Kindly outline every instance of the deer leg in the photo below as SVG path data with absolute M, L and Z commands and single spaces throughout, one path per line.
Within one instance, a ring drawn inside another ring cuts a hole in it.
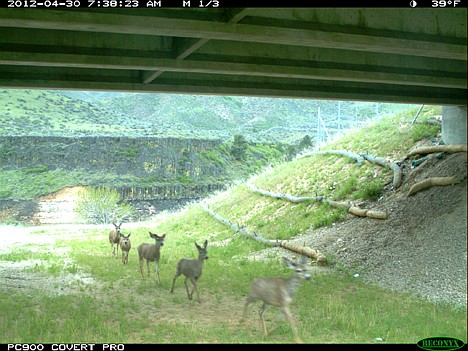
M 159 285 L 161 285 L 159 271 L 159 264 L 157 261 L 155 264 L 156 268 L 155 269 L 157 276 L 157 280 L 158 278 Z
M 251 302 L 254 302 L 248 297 L 246 300 L 245 304 L 244 305 L 242 317 L 240 321 L 241 323 L 245 322 L 247 316 L 248 306 L 249 306 Z
M 141 257 L 139 257 L 139 261 L 140 271 L 141 274 L 143 279 L 144 279 L 143 270 L 142 265 L 143 267 L 143 258 Z
M 287 306 L 280 307 L 283 314 L 286 318 L 291 327 L 296 343 L 302 343 L 302 341 L 299 336 L 293 319 L 289 309 Z
M 187 283 L 188 278 L 186 277 L 184 281 L 184 285 L 185 285 L 189 301 L 190 300 L 192 299 L 192 294 L 190 294 L 189 289 Z
M 197 280 L 198 279 L 194 278 L 189 279 L 191 280 L 193 286 L 192 288 L 192 292 L 191 294 L 193 298 L 193 292 L 195 291 L 197 295 L 197 299 L 200 304 L 201 302 L 197 286 Z
M 264 314 L 267 309 L 268 305 L 265 303 L 263 303 L 262 307 L 260 309 L 259 313 L 262 324 L 263 329 L 265 337 L 266 336 L 268 336 L 268 332 L 266 326 L 264 318 Z
M 179 274 L 177 270 L 176 273 L 173 279 L 171 291 L 169 292 L 173 293 L 173 291 L 176 279 L 180 274 Z
M 148 264 L 150 264 L 149 260 L 146 260 L 147 267 L 148 277 L 150 276 L 150 265 Z

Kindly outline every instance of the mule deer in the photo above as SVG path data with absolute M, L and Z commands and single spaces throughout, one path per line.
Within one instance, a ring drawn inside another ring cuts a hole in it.
M 118 250 L 120 239 L 120 228 L 122 223 L 116 224 L 113 221 L 113 224 L 115 228 L 110 231 L 109 234 L 109 241 L 111 245 L 111 251 L 112 255 L 114 255 L 118 254 Z
M 126 235 L 122 233 L 120 233 L 120 240 L 119 244 L 121 249 L 122 255 L 122 260 L 123 264 L 127 264 L 128 262 L 128 255 L 131 248 L 131 243 L 129 238 L 131 234 Z
M 297 263 L 284 257 L 283 260 L 287 267 L 293 270 L 292 275 L 288 278 L 266 277 L 258 278 L 252 283 L 250 291 L 245 303 L 241 322 L 245 320 L 249 304 L 260 299 L 263 303 L 259 312 L 265 337 L 269 335 L 265 325 L 264 314 L 269 305 L 278 306 L 285 317 L 291 328 L 294 335 L 294 338 L 297 343 L 302 343 L 290 311 L 289 306 L 293 299 L 294 295 L 302 280 L 309 280 L 311 277 L 307 270 L 306 263 L 306 257 L 302 256 L 301 262 Z
M 156 268 L 156 272 L 159 285 L 161 285 L 159 272 L 160 249 L 163 244 L 166 234 L 159 236 L 149 231 L 149 236 L 155 240 L 155 244 L 143 243 L 139 245 L 138 250 L 139 257 L 140 271 L 144 280 L 143 267 L 143 260 L 146 260 L 147 265 L 148 277 L 150 276 L 150 271 L 149 262 L 155 262 Z
M 206 248 L 208 243 L 206 239 L 202 247 L 195 242 L 195 245 L 198 251 L 198 259 L 190 259 L 184 258 L 180 259 L 177 265 L 176 270 L 175 277 L 174 275 L 171 291 L 173 293 L 175 282 L 177 277 L 182 274 L 185 276 L 184 282 L 189 300 L 192 300 L 194 290 L 196 293 L 199 304 L 201 302 L 198 291 L 197 286 L 198 280 L 202 274 L 202 268 L 204 260 L 208 259 L 208 256 Z M 193 286 L 191 294 L 190 294 L 187 282 L 189 278 Z

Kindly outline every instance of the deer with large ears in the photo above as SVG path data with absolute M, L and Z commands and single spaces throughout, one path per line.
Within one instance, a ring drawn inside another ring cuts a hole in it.
M 302 343 L 297 331 L 297 329 L 288 306 L 293 300 L 294 295 L 303 280 L 309 280 L 311 277 L 306 266 L 307 257 L 302 254 L 301 262 L 295 262 L 283 256 L 283 261 L 288 268 L 292 270 L 292 274 L 289 278 L 269 277 L 262 277 L 254 280 L 244 306 L 243 315 L 241 322 L 245 320 L 247 313 L 247 309 L 250 303 L 259 300 L 263 303 L 259 312 L 265 337 L 269 335 L 265 323 L 264 314 L 268 306 L 272 305 L 279 307 L 292 329 L 295 341 L 298 343 Z
M 120 233 L 120 240 L 119 245 L 121 249 L 122 255 L 122 260 L 123 264 L 127 264 L 128 262 L 128 258 L 129 252 L 131 248 L 131 244 L 130 239 L 131 233 L 130 233 L 127 235 Z
M 118 251 L 120 240 L 120 228 L 122 223 L 116 224 L 114 221 L 113 224 L 115 228 L 110 231 L 109 234 L 109 241 L 111 245 L 111 251 L 112 255 L 118 255 Z
M 150 274 L 150 268 L 149 266 L 150 262 L 155 262 L 156 267 L 155 269 L 159 285 L 161 285 L 159 273 L 160 249 L 164 244 L 164 240 L 167 234 L 160 236 L 149 231 L 149 236 L 155 240 L 155 244 L 143 243 L 139 245 L 138 250 L 140 269 L 141 274 L 144 280 L 143 267 L 143 261 L 146 260 L 148 275 L 149 278 Z
M 177 265 L 176 270 L 175 277 L 174 275 L 171 291 L 173 293 L 175 282 L 178 276 L 182 274 L 185 276 L 184 284 L 186 288 L 188 299 L 192 300 L 194 290 L 197 295 L 197 299 L 199 303 L 201 302 L 199 294 L 197 287 L 198 280 L 202 274 L 202 268 L 204 260 L 208 259 L 208 256 L 206 248 L 208 243 L 206 239 L 203 246 L 199 246 L 195 241 L 195 245 L 198 251 L 198 259 L 190 259 L 184 258 L 180 259 Z M 187 284 L 187 280 L 190 280 L 192 284 L 192 291 L 190 292 Z

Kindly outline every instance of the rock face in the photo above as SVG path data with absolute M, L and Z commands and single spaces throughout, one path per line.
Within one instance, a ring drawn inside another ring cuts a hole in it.
M 224 189 L 229 177 L 224 163 L 217 160 L 213 161 L 213 155 L 220 155 L 216 148 L 221 144 L 220 140 L 161 138 L 80 137 L 76 138 L 62 137 L 0 137 L 0 170 L 25 170 L 37 168 L 80 171 L 91 174 L 113 174 L 118 176 L 143 179 L 147 180 L 147 186 L 114 186 L 120 193 L 123 199 L 134 206 L 142 219 L 150 215 L 161 211 L 179 208 L 188 202 L 201 199 L 215 191 Z M 77 191 L 79 187 L 65 189 L 38 199 L 17 201 L 0 199 L 0 219 L 41 224 L 64 223 L 80 223 L 74 212 Z
M 169 181 L 181 176 L 189 177 L 196 181 L 209 176 L 217 178 L 225 176 L 223 163 L 213 161 L 205 155 L 223 143 L 219 140 L 160 138 L 86 137 L 73 138 L 65 137 L 19 137 L 0 137 L 0 144 L 0 169 L 5 170 L 30 168 L 35 167 L 47 167 L 50 171 L 59 168 L 65 170 L 79 170 L 92 173 L 102 172 L 151 178 L 160 182 L 165 180 Z

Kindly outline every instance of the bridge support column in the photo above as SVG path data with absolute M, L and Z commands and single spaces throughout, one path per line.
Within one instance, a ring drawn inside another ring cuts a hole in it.
M 445 144 L 467 144 L 467 106 L 442 106 L 442 139 Z

